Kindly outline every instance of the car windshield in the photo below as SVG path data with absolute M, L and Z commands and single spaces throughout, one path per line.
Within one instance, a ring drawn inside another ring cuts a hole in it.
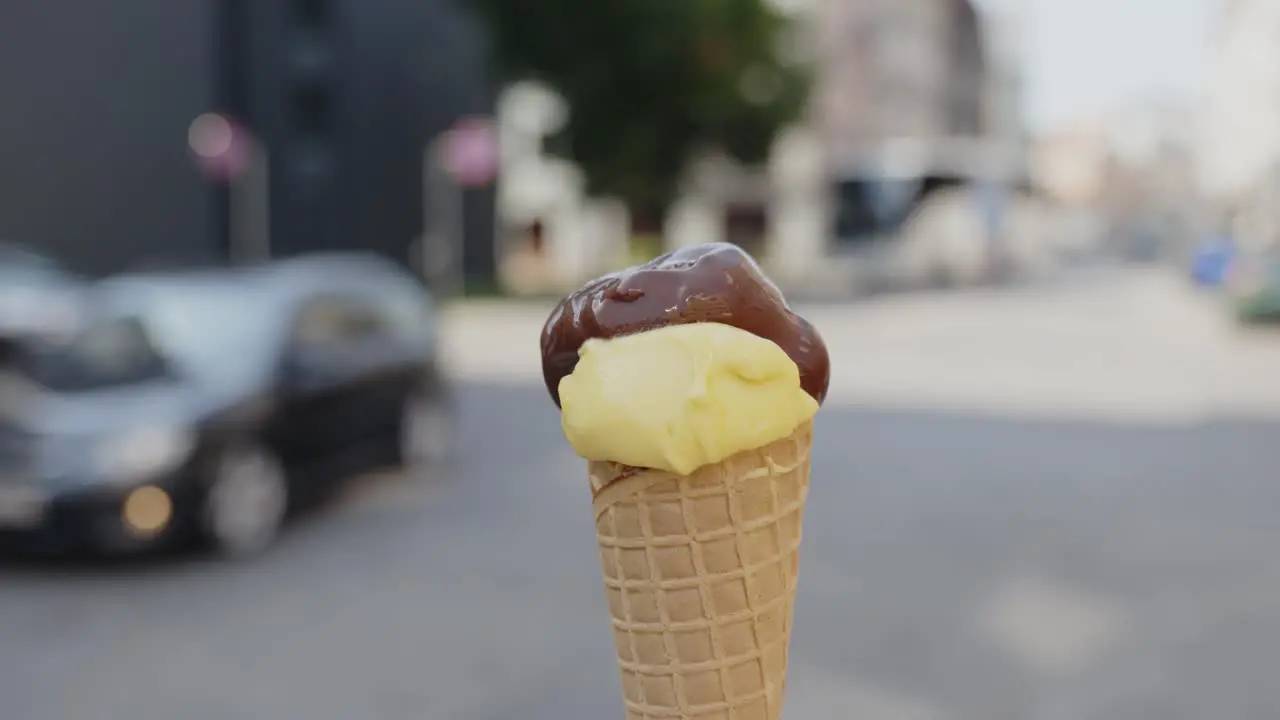
M 170 374 L 170 368 L 152 341 L 140 317 L 116 316 L 94 319 L 73 334 L 63 338 L 33 338 L 17 358 L 17 369 L 35 383 L 56 392 L 77 392 L 103 389 L 161 379 Z
M 41 386 L 59 392 L 84 392 L 179 377 L 195 381 L 205 388 L 241 387 L 260 378 L 276 350 L 277 317 L 255 289 L 226 283 L 190 284 L 137 288 L 95 296 L 93 315 L 74 333 L 65 337 L 33 341 L 21 354 L 16 369 Z

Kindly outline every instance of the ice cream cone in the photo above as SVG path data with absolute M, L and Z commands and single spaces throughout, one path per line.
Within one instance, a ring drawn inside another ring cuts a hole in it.
M 783 700 L 805 500 L 807 495 L 812 424 L 808 421 L 787 438 L 704 467 L 687 476 L 602 462 L 588 463 L 598 537 L 628 720 L 779 720 Z

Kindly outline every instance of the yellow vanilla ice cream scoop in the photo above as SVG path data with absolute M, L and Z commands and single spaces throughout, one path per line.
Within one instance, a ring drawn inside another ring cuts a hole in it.
M 688 475 L 703 465 L 719 462 L 737 453 L 781 440 L 815 415 L 820 404 L 802 388 L 799 367 L 776 343 L 730 325 L 705 322 L 669 326 L 611 339 L 588 339 L 582 344 L 575 370 L 561 379 L 558 387 L 564 433 L 579 455 L 589 460 L 608 461 Z

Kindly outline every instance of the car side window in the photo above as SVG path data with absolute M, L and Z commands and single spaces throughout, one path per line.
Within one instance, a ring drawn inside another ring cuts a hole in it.
M 337 295 L 325 295 L 314 298 L 305 305 L 300 313 L 293 329 L 291 344 L 296 348 L 336 347 L 341 345 L 373 339 L 390 333 L 390 325 L 374 305 L 357 296 Z
M 32 380 L 52 390 L 73 392 L 139 383 L 163 377 L 170 372 L 169 365 L 154 344 L 143 322 L 135 317 L 112 317 L 95 322 L 65 342 L 32 341 L 19 356 L 19 369 Z

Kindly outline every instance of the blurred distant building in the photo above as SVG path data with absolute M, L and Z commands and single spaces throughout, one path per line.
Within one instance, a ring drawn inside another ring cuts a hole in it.
M 1188 162 L 1194 134 L 1194 115 L 1189 107 L 1180 103 L 1159 100 L 1129 103 L 1091 120 L 1036 138 L 1031 155 L 1031 170 L 1034 181 L 1049 197 L 1064 203 L 1099 207 L 1131 207 L 1135 198 L 1118 187 L 1119 178 L 1133 178 L 1144 198 L 1191 195 L 1192 168 Z
M 963 169 L 975 175 L 988 170 L 1015 172 L 994 149 L 997 144 L 1015 145 L 1022 124 L 1019 116 L 1021 55 L 1016 15 L 981 15 L 968 0 L 819 0 L 807 20 L 818 38 L 817 81 L 813 103 L 813 121 L 828 156 L 828 173 L 834 180 L 868 172 L 911 177 L 923 171 Z
M 818 73 L 812 103 L 814 124 L 835 165 L 855 161 L 861 153 L 886 139 L 946 136 L 977 137 L 983 133 L 987 71 L 979 18 L 973 7 L 963 0 L 816 0 L 803 20 L 816 38 Z
M 1104 208 L 1111 216 L 1121 217 L 1126 213 L 1165 217 L 1180 216 L 1183 224 L 1190 222 L 1197 203 L 1193 158 L 1196 114 L 1189 104 L 1178 101 L 1157 100 L 1129 104 L 1108 115 L 1105 120 L 1110 158 L 1110 181 Z M 1129 187 L 1116 188 L 1116 180 L 1128 183 Z
M 1280 41 L 1280 0 L 1234 0 L 1223 5 L 1211 37 L 1213 59 L 1205 88 L 1196 154 L 1199 187 L 1214 203 L 1242 240 L 1273 241 L 1280 232 L 1274 209 L 1280 200 Z
M 1030 170 L 1034 183 L 1051 199 L 1061 203 L 1075 205 L 1091 205 L 1101 197 L 1109 158 L 1105 134 L 1099 123 L 1082 123 L 1061 131 L 1044 135 L 1036 140 L 1031 151 Z
M 0 15 L 0 98 L 0 238 L 32 245 L 87 273 L 106 274 L 147 264 L 259 259 L 318 250 L 365 248 L 407 263 L 434 211 L 423 204 L 424 147 L 460 117 L 493 111 L 482 28 L 452 0 L 297 0 L 293 2 L 134 0 L 124 3 L 89 0 L 42 0 L 32 3 L 6 3 Z M 472 279 L 493 277 L 492 192 L 468 190 L 457 213 L 468 216 L 462 264 Z
M 1175 251 L 1204 225 L 1202 208 L 1195 185 L 1195 172 L 1192 160 L 1195 113 L 1189 104 L 1160 100 L 1142 100 L 1126 104 L 1090 120 L 1035 139 L 1030 162 L 1033 181 L 1044 196 L 1064 208 L 1087 212 L 1109 227 L 1116 242 L 1127 242 L 1140 235 L 1163 248 Z
M 665 236 L 668 247 L 715 241 L 736 242 L 764 260 L 778 279 L 811 281 L 824 272 L 848 274 L 832 256 L 868 237 L 887 237 L 922 198 L 940 187 L 994 182 L 1008 185 L 1022 180 L 1026 169 L 1020 110 L 1022 86 L 1021 28 L 1016 14 L 983 15 L 967 0 L 774 0 L 796 20 L 795 34 L 785 49 L 797 61 L 814 63 L 817 77 L 807 121 L 779 136 L 768 168 L 743 168 L 719 154 L 694 159 L 682 195 L 668 215 Z M 525 252 L 521 267 L 541 266 L 549 282 L 567 286 L 626 259 L 627 218 L 617 204 L 585 200 L 573 166 L 541 155 L 536 139 L 549 128 L 523 126 L 538 114 L 526 108 L 517 114 L 508 104 L 503 125 L 522 150 L 507 151 L 499 205 L 504 236 L 518 247 L 534 225 L 543 230 L 539 262 Z
M 817 75 L 809 123 L 820 151 L 819 178 L 822 187 L 824 224 L 819 236 L 806 243 L 785 232 L 775 234 L 773 255 L 791 276 L 810 277 L 814 271 L 840 266 L 827 260 L 831 255 L 897 236 L 897 228 L 936 190 L 955 186 L 1012 185 L 1023 181 L 1025 173 L 1021 104 L 1023 66 L 1020 17 L 1015 13 L 981 13 L 968 0 L 811 0 L 799 18 L 814 40 Z M 974 213 L 1000 210 L 974 207 Z
M 844 250 L 896 235 L 896 229 L 930 192 L 951 185 L 1016 184 L 1026 172 L 1022 149 L 1020 28 L 1017 15 L 982 15 L 966 0 L 793 0 L 784 4 L 797 23 L 796 55 L 815 66 L 816 76 L 808 122 L 780 136 L 768 172 L 737 168 L 723 158 L 709 158 L 694 168 L 687 197 L 677 206 L 666 240 L 673 245 L 728 239 L 742 243 L 764 260 L 783 283 L 848 284 L 851 266 Z
M 1025 179 L 1028 144 L 1026 126 L 1023 111 L 1026 88 L 1026 28 L 1023 15 L 1016 11 L 990 9 L 981 16 L 987 66 L 985 89 L 985 119 L 987 134 L 996 138 L 1009 150 L 1010 171 Z

